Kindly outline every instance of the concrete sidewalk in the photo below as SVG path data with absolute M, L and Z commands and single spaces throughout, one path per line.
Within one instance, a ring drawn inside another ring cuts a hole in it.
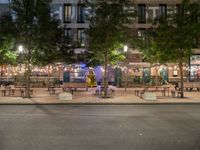
M 0 97 L 0 104 L 109 104 L 113 105 L 122 104 L 197 104 L 195 103 L 200 104 L 200 92 L 195 91 L 189 92 L 185 92 L 185 97 L 187 97 L 182 99 L 180 98 L 173 98 L 169 96 L 164 96 L 158 95 L 161 93 L 156 93 L 158 99 L 153 101 L 148 100 L 144 100 L 134 95 L 134 89 L 132 88 L 128 89 L 126 93 L 123 88 L 121 89 L 117 89 L 116 91 L 116 95 L 112 98 L 105 99 L 97 97 L 95 94 L 95 90 L 94 88 L 90 88 L 87 92 L 83 90 L 74 92 L 73 99 L 74 100 L 59 100 L 58 98 L 58 94 L 63 91 L 56 91 L 56 95 L 50 95 L 50 94 L 47 90 L 47 88 L 36 88 L 38 89 L 34 89 L 34 93 L 31 99 L 13 96 Z

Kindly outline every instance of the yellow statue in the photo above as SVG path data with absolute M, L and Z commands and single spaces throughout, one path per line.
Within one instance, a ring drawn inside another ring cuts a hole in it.
M 87 76 L 87 83 L 89 87 L 92 87 L 97 85 L 95 77 L 95 74 L 93 70 L 90 70 Z

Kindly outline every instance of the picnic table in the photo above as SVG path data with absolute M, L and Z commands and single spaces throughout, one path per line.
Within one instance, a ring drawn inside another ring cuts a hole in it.
M 6 91 L 5 87 L 0 87 L 0 91 L 2 92 L 2 96 L 6 96 Z
M 77 89 L 78 88 L 85 88 L 87 92 L 88 90 L 88 86 L 86 82 L 67 82 L 65 83 L 61 86 L 65 89 L 69 88 L 67 89 L 73 89 L 75 92 Z
M 170 86 L 146 86 L 140 89 L 135 90 L 134 93 L 135 95 L 140 97 L 141 98 L 142 98 L 145 92 L 161 92 L 162 96 L 166 96 L 166 92 L 169 97 L 169 94 Z
M 26 86 L 10 86 L 9 92 L 9 96 L 11 93 L 11 95 L 15 95 L 15 92 L 19 92 L 21 97 L 24 97 L 25 95 Z M 32 96 L 33 92 L 33 89 L 30 89 L 30 93 Z
M 200 89 L 200 82 L 185 82 L 184 81 L 183 86 L 184 89 L 192 91 L 194 89 L 196 89 L 198 92 Z M 178 85 L 179 89 L 181 87 L 179 82 Z

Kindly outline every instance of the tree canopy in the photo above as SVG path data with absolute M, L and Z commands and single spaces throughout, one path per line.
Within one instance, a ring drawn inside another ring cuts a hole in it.
M 107 52 L 108 54 L 109 60 L 111 63 L 124 58 L 121 54 L 120 51 L 126 43 L 128 39 L 127 34 L 127 26 L 124 26 L 128 23 L 130 23 L 130 21 L 129 17 L 132 17 L 130 12 L 128 8 L 129 8 L 130 1 L 128 0 L 98 0 L 96 1 L 92 2 L 88 2 L 87 1 L 86 6 L 91 8 L 92 12 L 87 18 L 88 18 L 90 22 L 90 26 L 88 31 L 86 31 L 89 37 L 89 53 L 88 55 L 91 63 L 94 64 L 103 64 L 104 60 L 104 56 Z
M 174 10 L 170 10 L 174 12 L 172 12 L 167 15 L 167 17 L 161 17 L 160 20 L 156 21 L 155 28 L 152 28 L 147 31 L 141 43 L 147 44 L 145 47 L 140 45 L 140 49 L 143 53 L 146 56 L 153 62 L 162 62 L 160 63 L 167 62 L 178 62 L 181 75 L 181 90 L 182 92 L 181 97 L 183 97 L 183 63 L 188 61 L 194 47 L 197 46 L 195 42 L 200 32 L 200 6 L 198 2 L 189 2 L 189 0 L 183 0 L 181 4 L 177 7 L 176 11 Z
M 25 63 L 27 67 L 26 71 L 26 80 L 27 86 L 26 97 L 30 97 L 30 91 L 29 93 L 30 85 L 30 77 L 31 71 L 30 64 L 46 64 L 54 62 L 58 60 L 62 56 L 61 51 L 60 42 L 63 37 L 62 34 L 62 30 L 59 26 L 59 21 L 54 19 L 51 15 L 51 10 L 50 6 L 51 0 L 12 0 L 11 6 L 12 12 L 7 15 L 3 17 L 2 22 L 0 27 L 0 31 L 3 36 L 2 38 L 4 42 L 2 43 L 7 43 L 12 42 L 13 46 L 11 48 L 16 50 L 19 45 L 23 46 L 24 63 Z M 6 45 L 10 47 L 12 45 Z
M 107 85 L 107 71 L 108 63 L 113 63 L 117 61 L 121 61 L 119 60 L 126 58 L 120 54 L 123 54 L 119 52 L 127 41 L 127 32 L 126 32 L 128 27 L 126 25 L 131 22 L 130 21 L 131 13 L 128 8 L 129 8 L 131 2 L 128 0 L 95 0 L 97 1 L 90 2 L 86 1 L 86 6 L 90 8 L 91 8 L 92 12 L 89 16 L 87 16 L 90 22 L 90 26 L 87 32 L 87 33 L 89 37 L 89 48 L 88 53 L 89 59 L 91 64 L 103 64 L 104 66 L 104 97 L 107 97 L 107 93 L 106 89 Z

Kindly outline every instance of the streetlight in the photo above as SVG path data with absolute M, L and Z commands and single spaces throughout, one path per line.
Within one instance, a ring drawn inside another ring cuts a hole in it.
M 124 52 L 126 53 L 128 50 L 128 46 L 126 44 L 124 47 Z
M 127 74 L 128 72 L 126 67 L 125 72 L 125 93 L 127 90 Z M 124 52 L 126 53 L 126 66 L 128 64 L 127 61 L 128 62 L 127 58 L 128 46 L 126 44 L 124 47 Z
M 20 55 L 23 55 L 24 49 L 23 45 L 19 45 L 18 47 L 18 51 Z M 19 57 L 21 58 L 20 63 L 20 83 L 21 85 L 22 78 L 21 74 L 22 74 L 21 66 L 23 62 L 23 58 Z
M 24 49 L 22 45 L 19 45 L 18 48 L 19 53 L 23 53 Z

